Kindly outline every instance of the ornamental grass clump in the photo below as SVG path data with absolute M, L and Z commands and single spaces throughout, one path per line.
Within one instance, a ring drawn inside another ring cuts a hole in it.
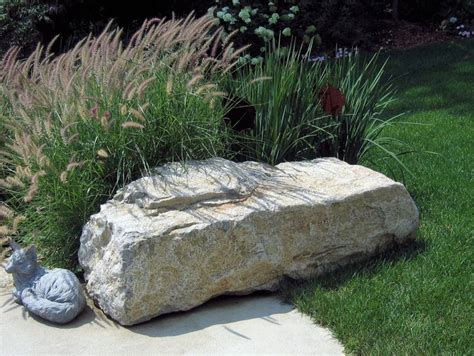
M 146 21 L 125 46 L 122 41 L 122 31 L 106 28 L 100 36 L 85 38 L 67 53 L 54 57 L 49 54 L 49 48 L 38 47 L 26 60 L 16 59 L 20 49 L 12 48 L 4 57 L 0 70 L 0 98 L 2 137 L 0 152 L 0 186 L 5 199 L 0 208 L 2 224 L 0 232 L 4 239 L 12 237 L 37 246 L 44 262 L 52 266 L 74 268 L 81 230 L 91 214 L 97 212 L 100 205 L 126 183 L 145 174 L 149 168 L 169 161 L 206 158 L 224 154 L 227 146 L 227 131 L 222 122 L 225 109 L 221 103 L 222 91 L 218 84 L 234 66 L 241 51 L 233 49 L 231 41 L 221 41 L 221 30 L 215 28 L 213 20 L 206 17 L 196 19 L 191 16 L 185 19 L 168 21 L 155 19 Z
M 405 143 L 383 134 L 385 128 L 397 122 L 400 115 L 389 116 L 385 114 L 385 109 L 394 99 L 394 89 L 391 81 L 384 77 L 385 64 L 380 64 L 377 54 L 367 60 L 358 55 L 321 62 L 308 62 L 303 60 L 311 57 L 311 45 L 306 51 L 298 50 L 293 44 L 288 51 L 282 51 L 282 47 L 276 43 L 262 64 L 247 67 L 241 70 L 229 87 L 233 88 L 234 95 L 244 99 L 256 110 L 255 128 L 240 137 L 241 155 L 246 159 L 261 161 L 275 164 L 289 160 L 310 159 L 318 157 L 336 157 L 351 164 L 361 163 L 371 160 L 373 150 L 379 150 L 384 154 L 378 156 L 376 164 L 391 165 L 394 161 L 397 167 L 404 167 L 398 156 L 410 151 Z M 322 90 L 332 86 L 339 89 L 344 97 L 344 105 L 331 115 L 324 111 L 320 101 Z
M 324 116 L 319 107 L 316 99 L 317 89 L 324 84 L 325 72 L 320 62 L 306 63 L 301 61 L 302 51 L 293 46 L 287 51 L 282 51 L 280 45 L 271 51 L 263 63 L 242 68 L 229 86 L 235 95 L 246 100 L 256 110 L 255 129 L 241 136 L 241 154 L 247 159 L 276 164 L 282 162 L 310 158 L 314 158 L 316 145 L 321 136 L 321 131 L 326 125 L 328 121 Z
M 369 158 L 371 151 L 377 149 L 386 154 L 381 157 L 393 159 L 398 163 L 403 164 L 397 157 L 401 153 L 396 147 L 406 145 L 403 143 L 382 135 L 384 129 L 393 124 L 401 115 L 388 116 L 384 115 L 386 109 L 395 99 L 393 86 L 391 81 L 384 77 L 384 70 L 386 62 L 379 64 L 377 53 L 367 60 L 357 55 L 353 55 L 337 59 L 326 64 L 327 82 L 334 83 L 345 96 L 345 104 L 341 114 L 332 116 L 333 123 L 328 131 L 328 136 L 318 144 L 318 149 L 321 156 L 333 156 L 352 164 L 356 164 Z

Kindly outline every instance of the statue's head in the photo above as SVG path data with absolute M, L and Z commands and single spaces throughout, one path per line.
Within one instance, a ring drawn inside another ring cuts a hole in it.
M 5 271 L 8 273 L 15 273 L 20 274 L 27 275 L 33 272 L 37 265 L 37 258 L 36 249 L 33 245 L 23 249 L 17 244 L 11 241 L 10 245 L 13 249 L 13 253 L 9 259 L 8 263 L 5 267 Z

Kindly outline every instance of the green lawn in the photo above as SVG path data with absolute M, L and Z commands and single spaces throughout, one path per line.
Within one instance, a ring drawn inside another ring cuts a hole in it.
M 348 352 L 360 354 L 472 354 L 474 350 L 474 161 L 474 40 L 438 44 L 392 53 L 388 71 L 398 78 L 399 100 L 391 110 L 407 112 L 404 121 L 423 123 L 423 126 L 407 125 L 389 129 L 392 136 L 405 140 L 421 151 L 436 151 L 439 155 L 420 153 L 404 157 L 403 161 L 414 174 L 405 181 L 420 210 L 421 218 L 417 244 L 399 249 L 369 263 L 348 268 L 333 276 L 311 282 L 294 292 L 292 300 L 300 310 L 312 316 L 315 321 L 331 328 Z

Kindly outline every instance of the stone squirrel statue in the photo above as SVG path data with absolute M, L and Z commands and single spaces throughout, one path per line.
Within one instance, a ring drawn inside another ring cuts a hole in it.
M 14 251 L 5 267 L 6 272 L 13 275 L 14 282 L 16 289 L 13 290 L 13 297 L 17 303 L 24 305 L 29 312 L 49 321 L 61 324 L 67 323 L 74 319 L 84 308 L 86 303 L 82 287 L 78 279 L 71 271 L 64 269 L 57 269 L 49 270 L 44 268 L 38 264 L 37 259 L 36 248 L 33 246 L 23 249 L 16 243 L 12 242 L 10 244 Z

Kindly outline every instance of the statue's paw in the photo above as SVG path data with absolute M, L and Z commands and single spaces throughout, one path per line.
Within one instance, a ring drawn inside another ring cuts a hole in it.
M 18 304 L 21 304 L 21 298 L 19 293 L 18 290 L 14 289 L 13 291 L 12 289 L 12 297 L 14 302 Z
M 34 296 L 34 293 L 32 289 L 30 288 L 25 288 L 21 293 L 21 300 L 24 300 L 30 297 Z

